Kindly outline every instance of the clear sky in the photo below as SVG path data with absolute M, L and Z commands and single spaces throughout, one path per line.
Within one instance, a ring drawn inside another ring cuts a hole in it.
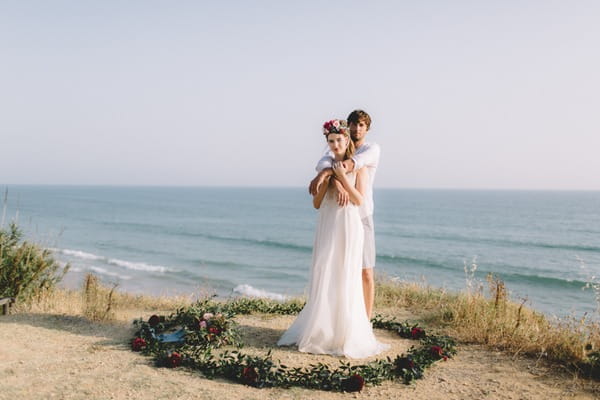
M 374 117 L 369 139 L 382 145 L 382 157 L 376 183 L 377 187 L 540 189 L 600 189 L 600 1 L 339 1 L 56 1 L 0 0 L 0 184 L 87 184 L 305 186 L 314 173 L 314 167 L 326 144 L 320 127 L 327 118 L 345 118 L 353 108 L 364 108 Z

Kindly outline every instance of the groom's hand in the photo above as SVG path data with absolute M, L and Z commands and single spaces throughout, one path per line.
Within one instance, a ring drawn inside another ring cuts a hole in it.
M 334 179 L 335 184 L 338 192 L 337 201 L 338 205 L 341 207 L 348 205 L 349 201 L 349 195 L 347 191 L 343 186 L 343 185 L 338 179 Z
M 320 187 L 324 182 L 326 178 L 328 175 L 325 170 L 322 170 L 310 183 L 309 188 L 309 192 L 312 196 L 316 195 Z
M 310 182 L 309 189 L 309 193 L 314 196 L 317 193 L 320 186 L 323 182 L 323 179 L 322 179 L 320 174 L 319 174 Z

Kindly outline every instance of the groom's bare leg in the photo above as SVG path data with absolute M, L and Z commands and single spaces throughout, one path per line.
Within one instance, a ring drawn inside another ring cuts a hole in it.
M 368 318 L 371 320 L 374 301 L 374 290 L 375 292 L 374 283 L 374 277 L 373 268 L 363 268 L 362 270 L 363 292 L 365 305 Z

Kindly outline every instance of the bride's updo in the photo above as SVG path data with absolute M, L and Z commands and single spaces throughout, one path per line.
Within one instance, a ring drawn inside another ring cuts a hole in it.
M 326 121 L 323 125 L 323 133 L 327 141 L 327 139 L 329 134 L 341 134 L 345 136 L 348 140 L 348 145 L 345 154 L 344 159 L 350 159 L 354 155 L 355 151 L 355 146 L 350 136 L 350 131 L 346 120 L 333 119 L 333 120 Z

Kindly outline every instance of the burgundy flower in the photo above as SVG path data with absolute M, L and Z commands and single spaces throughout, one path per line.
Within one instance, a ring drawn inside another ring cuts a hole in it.
M 420 339 L 424 337 L 425 337 L 425 330 L 419 327 L 413 327 L 411 330 L 411 337 L 414 339 Z
M 357 392 L 361 391 L 364 386 L 365 383 L 363 377 L 357 374 L 355 374 L 346 379 L 344 379 L 341 383 L 341 387 L 343 391 L 350 392 Z
M 176 352 L 172 352 L 167 358 L 166 362 L 166 366 L 170 368 L 175 368 L 181 365 L 182 361 L 182 358 L 180 354 Z
M 256 371 L 253 367 L 244 367 L 242 371 L 242 379 L 244 383 L 250 385 L 254 383 L 258 380 L 258 375 Z
M 400 357 L 396 360 L 396 364 L 398 368 L 403 369 L 411 369 L 415 367 L 415 364 L 413 360 L 409 357 Z
M 221 332 L 219 328 L 217 327 L 212 326 L 208 328 L 209 333 L 216 335 L 219 335 Z
M 160 320 L 160 319 L 157 315 L 153 315 L 149 318 L 148 322 L 150 326 L 154 328 L 155 327 L 159 324 Z
M 439 359 L 443 357 L 443 351 L 442 347 L 438 346 L 433 346 L 430 348 L 430 352 L 432 356 L 436 359 Z
M 138 337 L 132 341 L 132 347 L 133 351 L 140 351 L 146 347 L 147 346 L 147 342 L 142 338 Z

